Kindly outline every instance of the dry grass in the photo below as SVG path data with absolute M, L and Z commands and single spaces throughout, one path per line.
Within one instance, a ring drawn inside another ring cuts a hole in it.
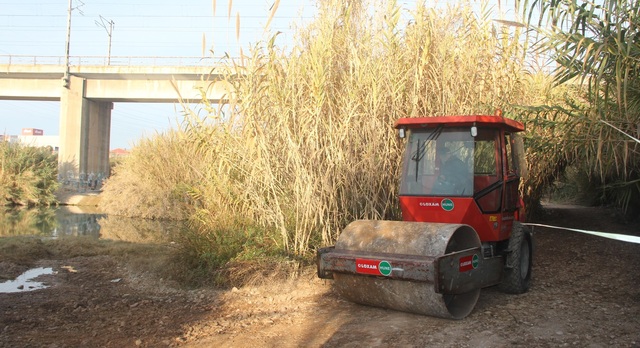
M 292 51 L 284 51 L 271 41 L 255 46 L 243 61 L 230 61 L 228 79 L 236 91 L 227 104 L 218 108 L 211 106 L 206 127 L 186 127 L 188 137 L 199 141 L 199 150 L 212 162 L 198 190 L 202 209 L 197 212 L 198 220 L 210 227 L 225 222 L 220 216 L 241 216 L 279 234 L 278 244 L 287 251 L 303 255 L 311 246 L 331 243 L 348 222 L 358 219 L 395 219 L 399 217 L 396 203 L 397 183 L 401 144 L 396 138 L 392 125 L 399 117 L 486 113 L 534 98 L 531 78 L 525 72 L 524 47 L 513 37 L 518 37 L 517 29 L 496 25 L 487 12 L 478 18 L 467 3 L 438 11 L 421 6 L 408 12 L 390 1 L 384 9 L 375 9 L 366 2 L 322 1 L 318 18 L 300 32 Z M 194 114 L 189 124 L 203 124 Z M 410 19 L 402 18 L 407 12 Z
M 156 135 L 148 139 L 143 139 L 132 151 L 130 155 L 124 159 L 123 163 L 114 168 L 114 174 L 105 182 L 100 206 L 105 212 L 116 215 L 131 217 L 135 216 L 150 219 L 186 219 L 192 206 L 188 196 L 185 192 L 185 187 L 190 187 L 202 179 L 199 170 L 204 164 L 194 151 L 194 144 L 185 138 L 184 132 L 170 131 L 161 135 Z
M 226 259 L 246 259 L 277 256 L 276 249 L 291 254 L 303 255 L 316 246 L 332 243 L 345 225 L 356 219 L 399 219 L 397 202 L 398 172 L 402 143 L 396 137 L 393 124 L 400 117 L 493 113 L 498 107 L 514 114 L 510 106 L 553 97 L 545 78 L 529 73 L 518 29 L 492 21 L 489 11 L 476 15 L 468 2 L 438 10 L 419 5 L 414 9 L 401 8 L 396 2 L 388 2 L 380 9 L 365 1 L 337 1 L 322 1 L 317 19 L 299 31 L 292 48 L 275 47 L 274 40 L 258 43 L 240 60 L 226 60 L 226 77 L 234 91 L 223 104 L 213 104 L 204 99 L 200 110 L 187 110 L 181 129 L 141 144 L 106 185 L 104 201 L 108 206 L 122 197 L 130 197 L 131 208 L 152 211 L 148 216 L 156 218 L 173 214 L 190 218 L 194 232 L 186 235 L 182 244 L 188 246 L 196 267 L 208 267 Z M 179 213 L 165 211 L 175 204 Z

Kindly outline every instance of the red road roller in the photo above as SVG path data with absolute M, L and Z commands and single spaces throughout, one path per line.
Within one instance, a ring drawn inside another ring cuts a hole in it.
M 526 292 L 530 287 L 533 246 L 531 232 L 520 223 L 524 218 L 524 205 L 518 189 L 520 181 L 519 167 L 525 168 L 522 144 L 516 133 L 524 130 L 522 123 L 497 115 L 446 116 L 399 119 L 395 125 L 400 137 L 406 139 L 399 193 L 403 221 L 384 221 L 364 220 L 352 222 L 343 230 L 334 246 L 317 249 L 317 273 L 320 278 L 335 280 L 334 285 L 341 296 L 356 303 L 451 319 L 461 319 L 472 313 L 482 288 L 496 285 L 505 292 L 517 294 Z

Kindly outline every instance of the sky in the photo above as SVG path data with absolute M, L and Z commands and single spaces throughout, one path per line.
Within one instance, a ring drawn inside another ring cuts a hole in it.
M 120 57 L 220 57 L 227 53 L 232 56 L 238 56 L 240 47 L 247 53 L 250 45 L 269 37 L 264 28 L 275 0 L 82 0 L 72 0 L 69 54 L 72 62 L 79 57 L 107 57 L 111 43 L 110 55 L 113 61 Z M 0 0 L 0 64 L 7 64 L 9 59 L 13 62 L 33 62 L 34 58 L 65 62 L 69 0 Z M 112 111 L 110 148 L 132 148 L 140 138 L 177 126 L 180 122 L 181 106 L 172 104 L 126 103 L 115 103 Z M 22 128 L 44 129 L 44 135 L 59 135 L 60 102 L 26 101 L 0 101 L 0 134 L 19 135 Z M 280 0 L 276 13 L 270 25 L 271 32 L 281 31 L 276 42 L 284 46 L 293 39 L 293 25 L 300 25 L 312 19 L 316 12 L 315 0 Z M 415 8 L 416 0 L 397 1 L 406 8 Z M 445 4 L 456 0 L 425 1 L 429 4 Z M 236 20 L 240 21 L 239 38 L 236 34 Z M 501 0 L 489 0 L 494 7 Z
M 274 0 L 180 0 L 72 0 L 69 54 L 73 63 L 73 57 L 99 56 L 108 57 L 110 40 L 112 61 L 115 57 L 220 57 L 226 53 L 238 57 L 240 46 L 246 52 L 251 44 L 265 38 L 264 26 L 267 22 Z M 35 57 L 43 57 L 47 60 L 65 62 L 69 0 L 0 0 L 0 64 L 7 64 L 9 59 L 13 62 L 32 62 Z M 115 103 L 112 111 L 111 148 L 132 148 L 139 139 L 176 126 L 180 120 L 180 105 L 155 103 Z M 45 135 L 59 135 L 60 102 L 26 101 L 0 101 L 0 133 L 10 135 L 19 135 L 23 127 L 43 129 Z M 310 20 L 315 12 L 314 0 L 281 0 L 270 26 L 271 32 L 282 31 L 278 39 L 284 44 L 293 37 L 292 24 Z M 236 21 L 239 16 L 239 39 L 236 34 Z

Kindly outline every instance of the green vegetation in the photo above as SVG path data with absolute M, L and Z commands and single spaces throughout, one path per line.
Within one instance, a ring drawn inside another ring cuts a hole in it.
M 637 139 L 633 139 L 639 123 L 638 73 L 637 4 L 605 1 L 602 8 L 553 0 L 518 4 L 526 19 L 533 8 L 542 8 L 541 19 L 550 18 L 552 26 L 535 26 L 543 40 L 534 47 L 536 60 L 550 55 L 559 64 L 555 76 L 534 68 L 523 26 L 507 21 L 491 20 L 497 16 L 486 9 L 474 13 L 471 2 L 435 9 L 419 5 L 410 11 L 391 1 L 379 9 L 364 1 L 320 1 L 318 17 L 299 31 L 292 48 L 277 47 L 277 34 L 267 41 L 258 43 L 239 59 L 227 59 L 224 66 L 216 68 L 230 88 L 225 102 L 215 105 L 204 99 L 199 110 L 185 110 L 181 128 L 141 142 L 106 184 L 103 202 L 107 213 L 162 219 L 187 219 L 192 227 L 179 237 L 183 259 L 196 276 L 234 263 L 308 256 L 314 247 L 332 243 L 345 225 L 356 219 L 399 219 L 396 194 L 401 146 L 392 127 L 397 118 L 432 115 L 493 114 L 496 108 L 526 124 L 525 141 L 529 174 L 522 186 L 530 213 L 535 211 L 543 194 L 559 179 L 570 180 L 572 189 L 597 188 L 603 200 L 634 211 L 640 189 Z
M 55 192 L 58 188 L 57 175 L 57 158 L 50 149 L 44 148 L 29 147 L 2 141 L 0 145 L 0 197 L 3 205 L 24 205 L 28 206 L 56 204 Z
M 433 9 L 420 4 L 414 9 L 402 8 L 396 1 L 388 1 L 382 9 L 366 1 L 321 0 L 317 18 L 299 31 L 291 47 L 278 47 L 278 34 L 254 46 L 239 59 L 227 58 L 215 72 L 222 75 L 229 91 L 221 105 L 203 99 L 199 110 L 186 109 L 180 128 L 142 140 L 116 168 L 104 187 L 101 209 L 110 214 L 164 220 L 187 220 L 189 227 L 175 237 L 180 253 L 169 253 L 177 274 L 191 285 L 213 277 L 216 282 L 242 277 L 243 270 L 298 265 L 315 247 L 333 243 L 344 226 L 356 219 L 398 219 L 397 184 L 401 146 L 392 125 L 400 117 L 467 114 L 493 114 L 496 108 L 526 124 L 525 142 L 529 174 L 522 186 L 529 212 L 534 214 L 543 195 L 559 181 L 564 183 L 564 199 L 580 198 L 596 203 L 615 204 L 632 216 L 640 209 L 640 163 L 638 145 L 640 118 L 638 2 L 607 0 L 596 3 L 548 0 L 517 2 L 518 10 L 537 36 L 535 40 L 526 40 L 527 28 L 514 22 L 494 19 L 500 16 L 486 8 L 474 12 L 474 1 Z M 43 205 L 55 203 L 56 158 L 47 151 L 0 142 L 0 192 L 6 204 Z M 37 255 L 58 255 L 64 246 L 35 244 L 26 246 Z M 548 56 L 557 67 L 552 74 L 534 68 L 532 62 L 544 61 Z M 2 253 L 22 250 L 8 239 L 0 243 Z M 103 252 L 107 244 L 91 243 L 82 252 Z M 14 227 L 11 219 L 1 223 L 8 230 Z M 529 41 L 536 41 L 532 57 Z
M 231 90 L 225 103 L 218 105 L 203 99 L 200 110 L 185 110 L 182 128 L 142 141 L 104 186 L 103 207 L 108 213 L 155 218 L 186 218 L 193 227 L 178 240 L 192 269 L 204 272 L 230 261 L 281 259 L 287 257 L 308 256 L 314 247 L 332 243 L 345 225 L 356 219 L 398 219 L 397 192 L 398 169 L 402 144 L 397 138 L 393 125 L 398 118 L 412 116 L 492 113 L 499 108 L 512 115 L 514 104 L 551 103 L 556 96 L 549 86 L 553 81 L 540 72 L 530 71 L 519 29 L 493 21 L 489 9 L 475 15 L 470 2 L 437 10 L 420 5 L 411 11 L 390 0 L 379 10 L 366 2 L 322 1 L 316 19 L 300 31 L 292 47 L 286 49 L 276 46 L 277 34 L 269 41 L 256 44 L 247 55 L 236 60 L 230 59 L 215 72 L 224 74 Z
M 572 168 L 569 176 L 574 183 L 581 183 L 578 188 L 580 192 L 588 192 L 594 202 L 617 205 L 630 216 L 636 217 L 640 206 L 640 154 L 639 150 L 640 124 L 640 83 L 638 79 L 640 48 L 639 32 L 640 18 L 638 1 L 606 0 L 599 2 L 543 0 L 519 3 L 524 18 L 528 18 L 530 26 L 541 39 L 536 50 L 551 57 L 556 64 L 555 83 L 571 87 L 575 91 L 561 102 L 525 108 L 522 116 L 533 126 L 528 134 L 530 143 L 529 154 L 535 158 L 539 164 L 546 167 L 545 174 L 539 176 L 530 193 L 534 201 L 538 199 L 544 189 L 564 174 L 565 169 Z
M 183 273 L 186 282 L 192 284 L 206 281 L 212 270 L 218 269 L 231 259 L 243 259 L 276 258 L 284 254 L 276 245 L 268 232 L 256 224 L 247 223 L 226 211 L 216 212 L 217 223 L 209 225 L 203 219 L 207 214 L 203 207 L 204 191 L 213 184 L 207 181 L 214 176 L 208 172 L 216 169 L 211 167 L 215 162 L 215 154 L 204 151 L 200 142 L 204 139 L 215 141 L 223 141 L 218 135 L 211 133 L 217 130 L 206 127 L 192 127 L 187 130 L 172 130 L 164 134 L 142 140 L 122 162 L 114 168 L 114 173 L 104 186 L 101 202 L 101 209 L 109 214 L 160 220 L 189 220 L 189 228 L 171 237 L 181 246 L 182 253 L 178 256 L 180 263 L 187 266 L 188 271 Z M 224 275 L 214 281 L 224 282 Z M 219 201 L 220 207 L 224 207 L 225 201 Z M 231 188 L 221 184 L 219 189 Z

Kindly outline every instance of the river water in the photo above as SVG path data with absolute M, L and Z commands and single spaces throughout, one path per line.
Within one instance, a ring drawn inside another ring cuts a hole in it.
M 172 236 L 186 228 L 185 223 L 170 221 L 156 221 L 137 218 L 127 218 L 107 215 L 93 208 L 69 206 L 61 206 L 59 207 L 33 208 L 8 208 L 0 209 L 0 238 L 12 236 L 34 236 L 44 238 L 53 238 L 83 236 L 90 238 L 115 240 L 139 243 L 154 243 L 170 241 Z M 41 275 L 56 274 L 52 268 L 41 267 L 28 270 L 13 280 L 8 280 L 0 283 L 0 293 L 24 292 L 48 288 L 46 284 L 36 280 Z
M 167 221 L 158 221 L 135 218 L 129 218 L 107 215 L 93 208 L 69 206 L 61 206 L 59 207 L 23 208 L 5 208 L 0 211 L 0 237 L 27 235 L 54 238 L 68 236 L 86 236 L 104 239 L 146 243 L 167 241 L 171 235 L 185 228 L 185 224 L 181 222 Z

